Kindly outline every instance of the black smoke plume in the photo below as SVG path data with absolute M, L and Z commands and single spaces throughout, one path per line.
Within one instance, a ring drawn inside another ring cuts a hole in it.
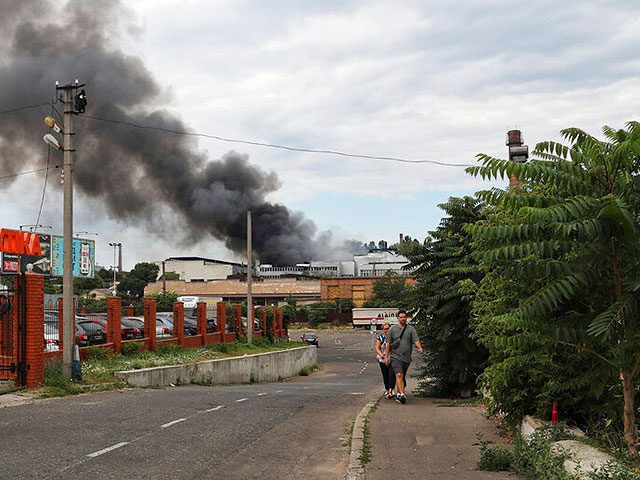
M 246 249 L 246 211 L 251 209 L 253 221 L 253 243 L 256 254 L 263 263 L 288 264 L 312 259 L 337 258 L 326 250 L 326 234 L 316 235 L 316 228 L 313 222 L 281 205 L 266 201 L 266 196 L 279 187 L 277 176 L 251 164 L 245 155 L 231 151 L 218 160 L 209 160 L 188 137 L 85 118 L 76 117 L 74 125 L 77 153 L 74 168 L 74 186 L 84 194 L 102 200 L 110 215 L 123 222 L 144 224 L 153 229 L 153 217 L 167 207 L 183 220 L 188 241 L 198 241 L 208 234 L 224 242 L 229 249 L 240 254 Z M 66 84 L 76 78 L 85 83 L 89 101 L 87 115 L 187 132 L 189 128 L 178 118 L 159 108 L 164 92 L 140 59 L 122 52 L 116 40 L 130 33 L 136 26 L 123 24 L 123 20 L 129 17 L 122 2 L 110 0 L 93 1 L 69 0 L 62 10 L 47 0 L 14 0 L 5 2 L 0 22 L 3 40 L 0 44 L 0 110 L 46 101 L 54 96 L 54 84 L 57 79 Z M 0 117 L 0 165 L 5 173 L 20 172 L 27 165 L 42 161 L 42 109 L 34 109 Z

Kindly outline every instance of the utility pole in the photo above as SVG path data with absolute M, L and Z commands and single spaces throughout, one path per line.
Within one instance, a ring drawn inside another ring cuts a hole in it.
M 250 345 L 252 342 L 254 323 L 252 301 L 252 275 L 251 271 L 252 265 L 252 249 L 251 226 L 251 212 L 249 209 L 247 212 L 247 341 Z
M 117 279 L 116 274 L 117 273 L 116 266 L 116 254 L 117 248 L 121 247 L 121 243 L 111 242 L 108 244 L 114 248 L 113 273 L 113 294 L 115 297 L 116 293 L 116 283 Z
M 73 173 L 72 169 L 74 148 L 73 147 L 73 117 L 72 90 L 77 87 L 70 84 L 61 87 L 56 85 L 56 90 L 64 90 L 64 123 L 63 146 L 63 170 L 64 176 L 63 199 L 63 346 L 62 359 L 63 373 L 67 379 L 73 377 L 73 343 L 75 322 L 73 304 Z
M 166 275 L 165 268 L 165 261 L 162 261 L 162 270 L 163 288 L 163 294 L 166 294 L 166 278 L 165 273 Z

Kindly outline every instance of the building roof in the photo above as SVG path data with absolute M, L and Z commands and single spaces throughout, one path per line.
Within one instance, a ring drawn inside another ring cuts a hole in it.
M 239 266 L 244 266 L 243 264 L 236 262 L 232 262 L 202 257 L 194 256 L 179 256 L 175 257 L 169 257 L 164 261 L 200 261 L 221 264 Z

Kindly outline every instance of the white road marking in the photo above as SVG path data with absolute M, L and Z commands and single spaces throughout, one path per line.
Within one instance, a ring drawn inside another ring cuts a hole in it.
M 90 454 L 86 455 L 86 456 L 91 458 L 96 457 L 121 447 L 128 444 L 130 442 L 121 442 L 106 448 Z
M 362 392 L 350 392 L 351 395 L 364 395 L 364 393 Z
M 262 396 L 267 395 L 267 392 L 263 392 L 256 395 L 257 396 Z
M 248 400 L 248 398 L 243 398 L 236 400 L 236 402 L 242 402 Z
M 277 390 L 279 391 L 275 391 L 274 393 L 280 393 L 283 391 L 281 390 Z
M 167 423 L 160 426 L 160 428 L 166 428 L 175 424 L 182 422 L 186 420 L 186 418 L 181 418 Z
M 224 407 L 224 405 L 220 405 L 218 406 L 217 406 L 213 408 L 207 409 L 206 412 L 209 412 L 216 411 Z

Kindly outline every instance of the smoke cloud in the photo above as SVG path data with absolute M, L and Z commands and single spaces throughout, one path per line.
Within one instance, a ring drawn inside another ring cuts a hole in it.
M 216 160 L 208 159 L 197 147 L 192 138 L 80 117 L 74 118 L 76 158 L 74 169 L 74 187 L 86 195 L 99 198 L 113 217 L 123 222 L 142 224 L 154 229 L 154 215 L 169 207 L 184 224 L 186 240 L 194 242 L 210 235 L 223 242 L 232 251 L 242 254 L 246 247 L 246 210 L 252 210 L 253 249 L 263 263 L 287 264 L 314 259 L 337 258 L 335 249 L 327 252 L 330 233 L 317 234 L 315 224 L 302 214 L 266 200 L 268 194 L 280 188 L 277 175 L 250 163 L 247 156 L 233 151 Z M 0 27 L 5 34 L 0 45 L 0 77 L 3 87 L 0 91 L 0 110 L 46 101 L 52 98 L 55 80 L 66 83 L 76 78 L 85 83 L 89 101 L 87 115 L 180 131 L 190 130 L 179 118 L 158 107 L 165 92 L 139 58 L 126 54 L 113 40 L 134 33 L 137 26 L 123 23 L 129 16 L 122 2 L 69 0 L 61 13 L 49 0 L 12 0 L 3 10 Z M 0 167 L 8 174 L 24 170 L 25 164 L 42 162 L 42 129 L 43 109 L 34 109 L 0 117 Z

